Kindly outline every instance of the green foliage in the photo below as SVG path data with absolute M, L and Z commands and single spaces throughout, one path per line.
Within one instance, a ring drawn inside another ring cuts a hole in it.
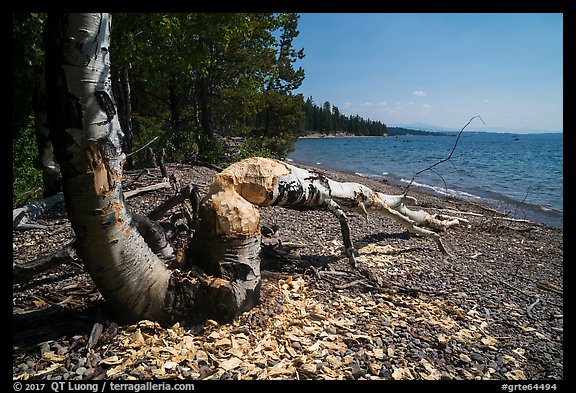
M 227 147 L 225 139 L 221 137 L 217 136 L 212 137 L 205 135 L 201 135 L 199 141 L 199 154 L 198 158 L 203 161 L 220 164 L 227 161 L 226 153 L 227 151 Z
M 303 83 L 304 70 L 295 63 L 304 57 L 303 49 L 293 47 L 293 41 L 298 35 L 298 14 L 288 13 L 115 13 L 112 18 L 111 57 L 112 84 L 116 98 L 121 98 L 118 76 L 123 68 L 129 72 L 133 132 L 132 145 L 133 153 L 158 136 L 150 146 L 157 155 L 162 147 L 166 152 L 165 160 L 184 162 L 193 156 L 206 161 L 221 164 L 248 156 L 285 157 L 292 149 L 302 122 L 303 96 L 291 94 Z M 41 173 L 32 163 L 37 151 L 33 129 L 27 124 L 32 113 L 32 94 L 34 86 L 34 72 L 43 63 L 42 34 L 46 14 L 13 14 L 13 53 L 14 85 L 13 141 L 15 145 L 14 170 L 15 200 L 30 195 L 40 195 Z M 135 166 L 147 165 L 147 148 L 134 154 Z M 244 142 L 231 154 L 226 142 L 231 137 L 240 137 Z
M 13 177 L 12 181 L 13 189 L 13 208 L 15 208 L 36 200 L 42 199 L 42 174 L 38 157 L 38 150 L 35 138 L 35 131 L 32 117 L 29 117 L 28 126 L 21 131 L 19 136 L 13 142 L 13 149 L 12 153 L 13 167 Z
M 274 156 L 270 150 L 266 146 L 266 140 L 261 137 L 252 137 L 243 141 L 239 146 L 239 151 L 235 158 L 235 162 L 246 158 L 253 157 L 266 157 L 271 158 Z
M 285 154 L 292 146 L 281 146 L 293 142 L 301 114 L 302 97 L 294 98 L 289 93 L 300 86 L 304 77 L 302 68 L 294 69 L 294 62 L 304 57 L 303 50 L 293 49 L 293 39 L 298 35 L 296 14 L 244 13 L 203 13 L 167 14 L 114 14 L 113 23 L 112 52 L 119 63 L 112 63 L 112 67 L 131 66 L 133 110 L 158 122 L 159 115 L 167 121 L 162 126 L 166 131 L 159 142 L 170 152 L 169 156 L 177 160 L 186 159 L 196 147 L 197 157 L 208 161 L 221 159 L 225 150 L 219 137 L 238 136 L 253 138 L 263 136 L 273 139 L 267 143 L 273 154 Z M 281 136 L 279 130 L 290 137 Z
M 327 101 L 320 107 L 315 104 L 310 96 L 303 105 L 304 115 L 299 127 L 301 134 L 309 132 L 318 132 L 326 134 L 343 132 L 359 136 L 380 136 L 388 134 L 388 130 L 386 125 L 379 121 L 366 120 L 357 115 L 353 116 L 346 116 L 340 113 L 339 109 L 331 104 Z
M 39 66 L 43 63 L 43 47 L 41 39 L 44 23 L 46 18 L 46 14 L 36 13 L 13 13 L 13 17 L 12 36 L 12 81 L 13 87 L 12 91 L 13 97 L 12 115 L 13 119 L 13 138 L 19 137 L 19 135 L 28 124 L 29 117 L 32 113 L 32 98 L 35 80 L 34 75 Z

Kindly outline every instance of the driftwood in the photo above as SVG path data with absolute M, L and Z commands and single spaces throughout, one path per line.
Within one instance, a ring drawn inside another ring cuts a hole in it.
M 64 196 L 62 192 L 42 200 L 13 210 L 13 229 L 16 230 L 39 229 L 45 229 L 46 227 L 42 225 L 32 224 L 28 223 L 28 221 L 38 218 L 46 212 L 64 201 Z

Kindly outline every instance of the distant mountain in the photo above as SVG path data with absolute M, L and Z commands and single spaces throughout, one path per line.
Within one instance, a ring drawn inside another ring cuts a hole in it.
M 393 127 L 403 128 L 415 130 L 430 131 L 434 132 L 449 131 L 460 131 L 453 128 L 443 127 L 417 122 L 418 123 L 408 124 L 403 124 L 389 125 L 388 128 Z
M 448 135 L 447 132 L 430 131 L 418 130 L 410 128 L 400 127 L 387 127 L 387 136 L 410 135 L 415 135 L 438 136 L 444 136 Z
M 466 131 L 494 132 L 503 133 L 529 134 L 534 133 L 562 133 L 562 130 L 547 130 L 528 127 L 514 128 L 510 128 L 495 126 L 486 126 L 480 122 L 470 124 L 466 129 Z M 411 124 L 401 124 L 391 125 L 395 127 L 436 132 L 440 132 L 444 131 L 448 132 L 453 131 L 460 131 L 461 127 L 457 129 L 448 127 L 443 127 L 419 122 Z

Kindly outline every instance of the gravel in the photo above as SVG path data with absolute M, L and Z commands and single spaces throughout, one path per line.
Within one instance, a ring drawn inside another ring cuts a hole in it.
M 330 213 L 319 211 L 298 212 L 277 208 L 260 208 L 262 225 L 279 228 L 265 243 L 297 243 L 302 246 L 290 250 L 289 260 L 263 260 L 262 303 L 227 325 L 177 326 L 167 329 L 149 321 L 119 326 L 107 317 L 106 304 L 77 259 L 34 277 L 27 283 L 13 285 L 13 378 L 18 379 L 137 379 L 160 378 L 205 379 L 430 379 L 563 380 L 563 293 L 549 289 L 563 287 L 563 231 L 535 223 L 509 221 L 483 206 L 453 199 L 442 199 L 422 193 L 410 192 L 429 214 L 458 209 L 471 225 L 452 228 L 441 235 L 451 255 L 442 255 L 432 240 L 408 234 L 394 222 L 372 214 L 368 220 L 350 213 L 350 226 L 360 262 L 371 269 L 383 284 L 379 287 L 350 268 L 344 255 L 339 224 Z M 26 262 L 58 250 L 75 238 L 62 208 L 36 220 L 49 228 L 13 233 L 13 262 Z M 167 170 L 178 175 L 181 187 L 193 182 L 203 195 L 207 191 L 213 170 L 170 163 Z M 164 189 L 127 199 L 133 212 L 147 213 L 171 195 L 170 190 Z M 350 174 L 320 171 L 336 181 L 356 181 L 388 194 L 401 194 L 401 189 L 387 183 Z M 161 181 L 159 170 L 151 169 L 132 182 L 140 174 L 137 170 L 126 175 L 127 190 Z M 186 246 L 187 233 L 178 234 L 172 239 L 175 250 Z M 89 338 L 96 323 L 102 326 L 101 336 L 93 343 Z

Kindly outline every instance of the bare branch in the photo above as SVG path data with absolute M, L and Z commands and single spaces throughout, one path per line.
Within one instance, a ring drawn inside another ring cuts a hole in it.
M 158 136 L 157 136 L 143 146 L 138 149 L 137 150 L 132 152 L 128 154 L 127 153 L 127 157 L 135 154 L 144 149 L 151 144 L 157 140 L 160 136 L 159 134 Z
M 410 186 L 412 185 L 416 177 L 420 174 L 426 171 L 431 170 L 436 166 L 451 159 L 452 156 L 457 146 L 462 133 L 467 126 L 476 118 L 478 118 L 485 124 L 482 118 L 478 115 L 473 117 L 472 117 L 460 131 L 449 155 L 443 159 L 440 160 L 426 168 L 421 170 L 417 172 L 411 180 L 409 184 L 404 188 L 403 194 L 406 195 Z M 437 172 L 432 171 L 436 174 Z

